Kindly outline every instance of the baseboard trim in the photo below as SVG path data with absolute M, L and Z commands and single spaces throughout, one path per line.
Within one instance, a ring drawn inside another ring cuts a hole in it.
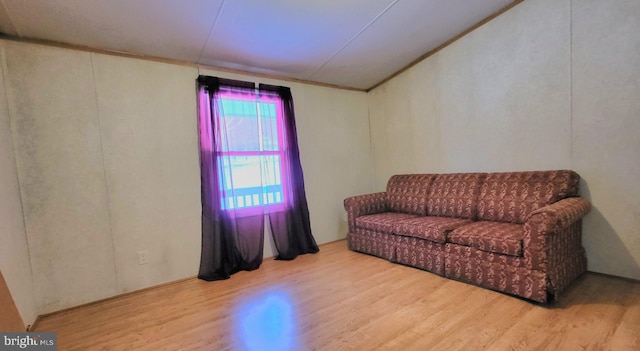
M 640 283 L 640 280 L 637 279 L 620 276 L 609 274 L 591 271 L 587 271 L 587 273 L 600 276 L 617 279 L 627 281 L 633 283 Z
M 25 328 L 27 332 L 30 332 L 35 330 L 39 323 L 42 318 L 42 316 L 40 315 L 38 315 L 32 324 L 26 326 L 26 328 Z
M 29 329 L 30 331 L 35 330 L 36 326 L 39 324 L 40 320 L 53 315 L 63 314 L 69 312 L 104 302 L 109 301 L 126 296 L 138 294 L 144 292 L 155 289 L 175 284 L 194 279 L 197 279 L 197 276 L 193 276 L 184 278 L 140 289 L 132 291 L 119 294 L 109 297 L 93 301 L 75 306 L 39 315 L 36 319 L 33 324 Z
M 340 238 L 342 239 L 337 239 L 332 241 L 317 245 L 319 246 L 317 247 L 321 247 L 326 245 L 333 244 L 340 241 L 346 241 L 346 238 Z

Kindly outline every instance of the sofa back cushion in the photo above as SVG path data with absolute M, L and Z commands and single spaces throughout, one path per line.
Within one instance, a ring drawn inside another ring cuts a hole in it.
M 440 174 L 436 176 L 430 187 L 427 203 L 427 213 L 429 216 L 452 217 L 468 219 L 475 219 L 477 210 L 478 195 L 480 191 L 480 187 L 486 175 L 485 173 L 458 173 L 454 174 Z
M 503 173 L 489 173 L 481 186 L 478 201 L 477 218 L 481 220 L 505 222 L 523 224 L 529 213 L 537 209 L 556 202 L 564 198 L 578 196 L 579 192 L 579 175 L 571 170 L 554 170 L 551 171 L 509 172 Z
M 429 187 L 435 175 L 431 174 L 405 174 L 403 175 L 395 175 L 390 178 L 387 184 L 387 191 L 388 207 L 389 211 L 419 215 L 426 215 L 426 204 Z

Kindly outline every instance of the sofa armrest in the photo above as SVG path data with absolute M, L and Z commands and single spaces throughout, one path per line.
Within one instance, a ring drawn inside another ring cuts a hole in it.
M 557 251 L 569 253 L 583 250 L 581 242 L 580 220 L 590 211 L 591 205 L 586 199 L 578 197 L 564 199 L 531 212 L 527 217 L 524 227 L 524 253 L 532 268 L 541 271 L 546 271 L 550 255 Z M 574 228 L 577 223 L 578 228 Z
M 526 222 L 532 221 L 544 221 L 553 226 L 563 228 L 579 220 L 589 212 L 591 208 L 589 201 L 581 197 L 575 197 L 571 198 L 567 198 L 550 205 L 543 207 L 532 212 L 527 217 Z
M 349 232 L 353 232 L 355 229 L 355 219 L 360 216 L 384 212 L 387 211 L 387 196 L 386 192 L 379 192 L 370 194 L 355 196 L 344 199 L 344 207 L 347 213 Z

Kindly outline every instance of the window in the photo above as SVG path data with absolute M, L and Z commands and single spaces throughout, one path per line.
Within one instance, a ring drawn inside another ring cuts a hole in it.
M 253 207 L 269 205 L 276 206 L 284 204 L 286 195 L 282 184 L 286 184 L 284 168 L 286 144 L 283 133 L 282 104 L 278 96 L 261 93 L 250 94 L 224 90 L 215 97 L 214 105 L 220 120 L 216 132 L 219 142 L 216 150 L 220 183 L 220 200 L 222 209 L 249 209 Z

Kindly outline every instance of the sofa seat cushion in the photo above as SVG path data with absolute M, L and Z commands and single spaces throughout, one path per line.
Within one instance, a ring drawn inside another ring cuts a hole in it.
M 479 221 L 453 230 L 447 237 L 447 242 L 472 247 L 483 251 L 496 253 L 513 256 L 522 256 L 524 231 L 524 226 L 520 224 L 507 223 L 487 221 Z
M 394 234 L 410 237 L 420 238 L 439 243 L 445 243 L 447 234 L 451 231 L 462 226 L 473 223 L 471 220 L 447 217 L 426 216 L 420 217 L 401 220 L 395 224 L 393 230 Z
M 393 230 L 394 226 L 398 221 L 402 220 L 417 217 L 414 215 L 403 213 L 389 212 L 385 212 L 381 213 L 370 215 L 361 216 L 356 218 L 356 227 L 382 232 L 391 233 Z

